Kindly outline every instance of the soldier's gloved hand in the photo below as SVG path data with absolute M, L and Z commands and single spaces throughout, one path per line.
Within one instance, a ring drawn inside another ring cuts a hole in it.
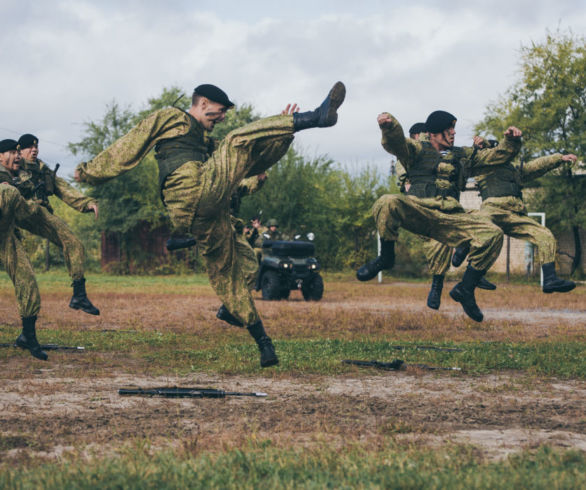
M 505 137 L 509 138 L 510 139 L 520 139 L 522 135 L 522 131 L 514 126 L 510 126 L 504 133 Z

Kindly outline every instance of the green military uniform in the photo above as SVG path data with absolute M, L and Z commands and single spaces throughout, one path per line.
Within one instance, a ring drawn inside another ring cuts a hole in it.
M 556 240 L 552 233 L 546 228 L 527 216 L 527 212 L 522 195 L 522 185 L 529 181 L 540 177 L 549 171 L 556 168 L 563 162 L 561 153 L 532 160 L 521 167 L 514 165 L 510 160 L 501 165 L 481 165 L 472 169 L 472 175 L 476 180 L 482 200 L 481 209 L 473 213 L 489 220 L 502 229 L 505 234 L 515 238 L 526 240 L 537 246 L 541 264 L 554 263 L 556 256 Z
M 0 183 L 0 259 L 14 286 L 17 300 L 19 315 L 24 318 L 33 317 L 37 315 L 40 309 L 41 302 L 39 290 L 31 264 L 20 241 L 15 234 L 15 226 L 28 219 L 33 215 L 37 206 L 33 203 L 27 203 L 22 197 L 17 189 L 6 183 Z
M 251 259 L 255 264 L 253 251 L 243 236 L 236 233 L 230 213 L 230 199 L 244 178 L 262 173 L 284 155 L 293 140 L 294 120 L 293 115 L 280 115 L 259 120 L 231 132 L 218 145 L 210 139 L 202 125 L 188 113 L 175 108 L 167 108 L 155 112 L 89 162 L 80 164 L 78 168 L 80 180 L 93 184 L 102 183 L 135 167 L 154 146 L 158 163 L 161 194 L 177 233 L 191 233 L 196 239 L 207 266 L 208 275 L 212 286 L 227 308 L 240 321 L 248 325 L 256 323 L 259 319 L 249 288 L 250 283 Z
M 85 196 L 62 178 L 56 177 L 55 173 L 41 160 L 23 162 L 18 175 L 18 187 L 24 197 L 28 200 L 39 202 L 38 211 L 28 219 L 24 221 L 18 226 L 34 234 L 46 238 L 62 250 L 65 261 L 69 274 L 73 280 L 81 280 L 84 276 L 84 270 L 85 254 L 83 245 L 64 220 L 54 215 L 48 199 L 53 194 L 74 209 L 80 212 L 87 212 L 91 211 L 88 205 L 95 204 L 95 200 Z
M 471 148 L 460 148 L 456 147 L 442 155 L 433 148 L 430 143 L 406 139 L 398 121 L 391 116 L 392 123 L 382 128 L 382 145 L 390 153 L 396 155 L 406 168 L 411 182 L 411 187 L 407 196 L 397 195 L 384 195 L 373 205 L 373 212 L 379 233 L 384 240 L 395 241 L 400 227 L 417 234 L 433 239 L 451 247 L 466 243 L 471 243 L 470 265 L 478 270 L 487 270 L 497 258 L 502 246 L 503 235 L 501 230 L 487 221 L 467 215 L 458 200 L 459 190 L 462 186 L 466 167 L 473 167 L 482 163 L 501 163 L 508 159 L 513 149 L 508 146 L 508 140 L 498 148 L 476 152 Z
M 429 271 L 434 275 L 440 275 L 444 276 L 448 271 L 451 264 L 452 248 L 435 240 L 421 237 L 424 241 L 423 248 L 427 261 Z M 395 165 L 398 185 L 402 193 L 408 193 L 407 185 L 411 183 L 408 177 L 407 172 L 401 163 L 398 160 Z M 418 141 L 422 142 L 427 141 L 427 137 L 420 137 Z

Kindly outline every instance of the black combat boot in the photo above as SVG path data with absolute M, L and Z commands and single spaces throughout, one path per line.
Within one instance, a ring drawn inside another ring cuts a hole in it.
M 313 111 L 297 113 L 293 113 L 294 131 L 299 131 L 305 129 L 319 127 L 329 127 L 335 125 L 338 117 L 337 110 L 344 101 L 346 90 L 343 82 L 336 82 L 325 99 L 320 106 Z
M 564 292 L 568 292 L 574 289 L 576 285 L 573 281 L 569 281 L 561 279 L 556 275 L 555 268 L 555 262 L 550 262 L 552 263 L 542 264 L 543 278 L 543 293 Z
M 455 267 L 459 267 L 463 262 L 467 256 L 470 250 L 470 248 L 469 244 L 465 244 L 465 245 L 456 248 L 452 257 L 452 265 Z
M 192 247 L 196 245 L 196 241 L 194 237 L 190 236 L 182 235 L 181 236 L 177 235 L 178 236 L 173 236 L 169 238 L 166 242 L 166 247 L 168 251 L 171 251 L 179 249 Z
M 219 319 L 226 322 L 231 325 L 239 327 L 244 327 L 244 324 L 233 315 L 230 312 L 226 307 L 222 304 L 217 313 L 216 316 Z
M 359 268 L 356 275 L 358 280 L 363 281 L 367 281 L 373 279 L 378 273 L 384 269 L 389 269 L 393 267 L 395 262 L 394 241 L 391 241 L 380 239 L 381 247 L 381 254 L 371 261 Z
M 476 303 L 474 294 L 474 290 L 486 271 L 480 271 L 468 266 L 461 281 L 449 293 L 453 300 L 461 303 L 466 314 L 475 321 L 480 322 L 483 320 L 483 314 Z
M 487 290 L 494 290 L 498 287 L 497 286 L 489 281 L 484 277 L 480 280 L 480 281 L 477 286 L 477 288 Z
M 427 306 L 432 309 L 438 310 L 440 306 L 441 302 L 441 294 L 443 289 L 444 275 L 435 274 L 433 276 L 431 288 L 427 300 Z
M 273 345 L 271 340 L 267 335 L 261 320 L 260 320 L 246 328 L 257 343 L 260 353 L 260 361 L 261 367 L 267 367 L 275 365 L 279 362 Z
M 87 296 L 85 285 L 85 278 L 80 278 L 82 279 L 74 280 L 72 284 L 73 288 L 73 295 L 70 302 L 69 307 L 73 309 L 79 310 L 80 309 L 85 312 L 89 314 L 95 315 L 99 315 L 100 311 L 93 305 Z
M 37 317 L 33 316 L 31 317 L 22 318 L 22 325 L 23 327 L 22 332 L 16 340 L 15 343 L 20 348 L 30 350 L 31 355 L 41 360 L 48 360 L 48 355 L 41 348 L 36 337 L 36 332 L 35 325 Z

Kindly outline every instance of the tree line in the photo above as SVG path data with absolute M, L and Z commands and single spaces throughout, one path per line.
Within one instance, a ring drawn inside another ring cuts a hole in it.
M 349 171 L 325 155 L 308 157 L 294 147 L 269 172 L 267 182 L 260 191 L 243 199 L 237 216 L 245 221 L 258 214 L 264 221 L 274 217 L 288 234 L 314 232 L 318 256 L 324 268 L 332 270 L 355 268 L 374 255 L 376 248 L 375 228 L 370 209 L 375 200 L 383 194 L 399 192 L 391 174 L 366 165 L 359 173 Z M 586 149 L 586 43 L 583 37 L 558 31 L 547 35 L 545 40 L 522 48 L 520 54 L 520 75 L 518 81 L 495 102 L 488 105 L 484 118 L 475 126 L 480 135 L 499 137 L 510 124 L 523 129 L 524 144 L 521 156 L 524 161 L 555 152 L 575 153 L 582 160 Z M 132 171 L 101 186 L 83 188 L 86 192 L 100 201 L 100 216 L 96 223 L 90 216 L 78 214 L 60 202 L 53 202 L 57 214 L 64 217 L 84 241 L 91 261 L 98 264 L 101 233 L 118 233 L 126 261 L 135 261 L 133 270 L 123 263 L 117 271 L 172 272 L 186 267 L 191 270 L 201 267 L 197 253 L 191 252 L 158 262 L 143 254 L 140 244 L 135 243 L 137 226 L 155 230 L 168 225 L 168 218 L 159 196 L 156 162 L 152 153 Z M 581 274 L 581 236 L 586 226 L 586 177 L 574 167 L 567 165 L 539 180 L 528 202 L 530 208 L 546 211 L 549 228 L 557 234 L 570 230 L 575 242 L 572 271 Z M 190 98 L 177 87 L 165 88 L 159 96 L 148 100 L 143 109 L 136 111 L 122 107 L 115 101 L 108 105 L 102 120 L 85 123 L 84 138 L 69 145 L 70 152 L 89 160 L 155 110 L 172 105 L 184 109 L 189 108 Z M 396 272 L 416 275 L 424 273 L 426 268 L 420 241 L 403 231 L 399 246 Z M 222 138 L 231 130 L 260 118 L 251 105 L 244 105 L 229 112 L 224 123 L 216 126 L 211 136 Z M 47 262 L 45 246 L 33 237 L 27 236 L 26 245 L 36 265 Z M 60 263 L 57 250 L 49 249 L 50 261 Z

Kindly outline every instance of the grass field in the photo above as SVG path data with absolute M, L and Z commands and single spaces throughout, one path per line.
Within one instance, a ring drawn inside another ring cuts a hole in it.
M 486 320 L 479 324 L 467 319 L 447 293 L 452 285 L 447 283 L 439 313 L 426 308 L 427 283 L 393 279 L 361 285 L 350 275 L 327 275 L 323 301 L 308 303 L 295 291 L 288 302 L 256 302 L 269 334 L 273 337 L 281 362 L 276 368 L 260 369 L 256 347 L 245 330 L 223 324 L 214 317 L 219 303 L 204 276 L 131 277 L 88 276 L 89 297 L 103 312 L 98 318 L 68 308 L 70 282 L 63 272 L 38 275 L 43 302 L 37 330 L 40 342 L 85 347 L 86 351 L 50 351 L 47 363 L 33 359 L 28 353 L 11 348 L 0 349 L 1 379 L 0 488 L 277 488 L 394 488 L 585 488 L 586 480 L 586 287 L 564 295 L 544 295 L 537 285 L 499 283 L 497 291 L 476 294 Z M 268 398 L 177 399 L 118 396 L 118 388 L 129 386 L 202 386 L 234 391 L 266 391 Z M 12 285 L 4 274 L 0 279 L 0 342 L 12 342 L 20 330 Z M 390 361 L 405 360 L 405 370 L 387 371 L 344 364 L 343 359 Z M 458 370 L 431 370 L 424 366 Z

